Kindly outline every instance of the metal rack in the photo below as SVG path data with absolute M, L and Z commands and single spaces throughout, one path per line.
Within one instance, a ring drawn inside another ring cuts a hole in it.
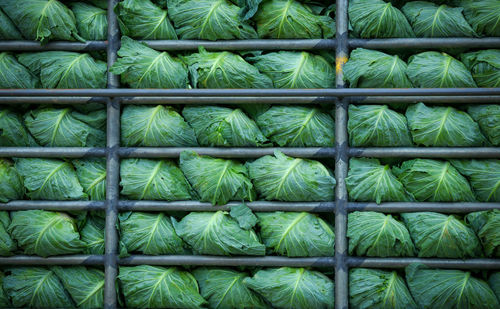
M 335 269 L 335 308 L 348 308 L 348 268 L 353 267 L 399 268 L 418 261 L 433 267 L 468 269 L 500 269 L 500 259 L 472 259 L 468 260 L 405 258 L 369 258 L 348 256 L 346 231 L 348 213 L 354 211 L 404 212 L 425 211 L 437 211 L 447 213 L 461 213 L 500 208 L 500 203 L 381 203 L 349 203 L 345 181 L 350 157 L 500 158 L 500 147 L 464 148 L 349 148 L 347 132 L 347 110 L 350 103 L 375 104 L 397 102 L 429 102 L 463 104 L 478 103 L 500 103 L 500 88 L 482 89 L 345 89 L 342 69 L 351 48 L 361 47 L 378 49 L 403 48 L 434 48 L 449 47 L 500 48 L 500 38 L 470 39 L 466 38 L 438 39 L 380 39 L 368 40 L 348 38 L 347 0 L 337 0 L 336 16 L 337 34 L 336 39 L 322 40 L 253 40 L 231 41 L 146 41 L 152 48 L 169 51 L 196 50 L 200 45 L 209 50 L 247 50 L 252 49 L 275 50 L 336 50 L 336 89 L 120 89 L 118 76 L 108 73 L 108 89 L 24 89 L 0 90 L 0 104 L 85 104 L 93 102 L 107 104 L 107 146 L 103 148 L 30 148 L 18 147 L 0 148 L 0 157 L 107 157 L 107 188 L 105 201 L 13 201 L 0 206 L 2 210 L 42 209 L 63 211 L 76 210 L 100 210 L 106 212 L 105 255 L 80 255 L 49 257 L 19 256 L 0 258 L 0 265 L 102 265 L 105 270 L 105 308 L 117 308 L 117 298 L 115 286 L 118 265 L 148 265 L 267 266 L 325 267 Z M 141 157 L 156 158 L 177 158 L 184 148 L 120 147 L 120 109 L 123 104 L 201 104 L 281 103 L 294 104 L 328 104 L 335 107 L 336 147 L 324 148 L 189 148 L 201 154 L 229 158 L 254 158 L 273 153 L 275 149 L 279 149 L 287 155 L 310 158 L 335 159 L 336 199 L 330 202 L 274 202 L 260 201 L 247 204 L 255 211 L 304 211 L 335 214 L 335 230 L 336 240 L 334 257 L 289 258 L 276 256 L 254 257 L 182 256 L 151 256 L 135 255 L 121 260 L 117 255 L 118 234 L 115 227 L 118 211 L 212 211 L 229 209 L 234 203 L 219 207 L 196 201 L 165 202 L 157 201 L 125 201 L 119 199 L 119 158 Z M 113 8 L 119 0 L 108 0 L 108 41 L 80 43 L 68 42 L 52 42 L 42 46 L 36 42 L 0 42 L 0 51 L 37 51 L 56 50 L 79 51 L 107 50 L 109 67 L 115 62 L 120 42 L 118 23 Z

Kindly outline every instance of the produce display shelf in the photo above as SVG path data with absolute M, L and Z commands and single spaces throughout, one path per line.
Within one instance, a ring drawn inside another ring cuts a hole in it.
M 117 308 L 116 284 L 118 265 L 143 265 L 244 266 L 268 266 L 323 267 L 335 269 L 335 308 L 348 308 L 348 272 L 350 267 L 391 268 L 402 268 L 412 263 L 423 263 L 431 267 L 459 269 L 500 269 L 500 259 L 373 258 L 348 256 L 347 213 L 355 211 L 374 211 L 392 213 L 423 211 L 433 211 L 445 213 L 465 213 L 483 210 L 500 209 L 500 203 L 426 203 L 418 202 L 384 203 L 361 203 L 349 202 L 345 181 L 350 157 L 448 158 L 500 158 L 500 147 L 448 147 L 352 148 L 348 146 L 347 113 L 349 104 L 415 103 L 420 102 L 464 104 L 500 103 L 500 88 L 381 89 L 355 89 L 345 88 L 342 69 L 351 49 L 360 47 L 378 49 L 475 48 L 500 48 L 500 38 L 409 38 L 387 39 L 349 39 L 348 33 L 347 0 L 336 0 L 336 20 L 337 34 L 335 39 L 306 40 L 234 40 L 226 41 L 172 40 L 144 41 L 152 48 L 168 51 L 196 51 L 201 45 L 208 50 L 335 50 L 336 66 L 336 89 L 120 89 L 119 77 L 108 72 L 108 89 L 0 89 L 0 104 L 77 104 L 102 103 L 107 105 L 107 144 L 106 148 L 38 147 L 18 147 L 0 148 L 0 157 L 106 157 L 107 165 L 106 201 L 13 201 L 0 205 L 1 210 L 17 210 L 40 209 L 60 211 L 99 210 L 106 212 L 105 238 L 105 255 L 78 255 L 49 257 L 17 256 L 0 258 L 0 265 L 102 265 L 105 271 L 105 308 Z M 120 200 L 119 189 L 119 158 L 145 157 L 150 158 L 176 158 L 187 148 L 201 154 L 227 158 L 255 158 L 270 154 L 278 149 L 291 156 L 335 160 L 336 193 L 334 202 L 283 202 L 261 201 L 249 202 L 248 206 L 255 211 L 303 211 L 335 214 L 335 257 L 292 258 L 273 256 L 258 257 L 173 255 L 163 256 L 134 255 L 124 258 L 118 256 L 117 216 L 119 211 L 209 211 L 226 210 L 239 203 L 235 202 L 215 207 L 210 204 L 196 201 L 138 201 Z M 322 104 L 335 106 L 335 147 L 285 148 L 210 148 L 206 147 L 177 148 L 120 147 L 120 113 L 122 105 L 133 104 L 260 104 Z M 0 51 L 43 51 L 54 50 L 77 51 L 107 51 L 108 68 L 116 61 L 120 42 L 120 36 L 117 18 L 113 8 L 119 0 L 108 0 L 108 41 L 70 42 L 50 42 L 45 44 L 29 41 L 0 41 Z

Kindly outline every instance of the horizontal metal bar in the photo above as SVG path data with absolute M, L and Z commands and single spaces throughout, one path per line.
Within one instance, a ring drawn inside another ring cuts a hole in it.
M 212 204 L 198 201 L 176 201 L 172 202 L 160 201 L 131 201 L 123 200 L 118 202 L 118 209 L 121 211 L 209 211 L 230 210 L 231 207 L 241 204 L 241 202 L 231 202 L 226 205 L 220 206 L 213 206 Z M 284 202 L 262 201 L 245 203 L 249 208 L 256 212 L 289 211 L 304 212 L 333 212 L 335 209 L 335 202 Z
M 118 263 L 121 265 L 159 265 L 172 266 L 176 265 L 205 266 L 232 266 L 277 267 L 287 266 L 290 267 L 330 267 L 334 266 L 335 262 L 333 257 L 319 257 L 293 258 L 273 256 L 258 257 L 236 256 L 231 257 L 221 256 L 205 256 L 183 255 L 152 256 L 138 255 L 134 255 L 129 257 L 119 259 Z
M 390 157 L 407 158 L 417 158 L 415 157 L 424 158 L 500 158 L 500 147 L 381 147 L 379 148 L 349 148 L 349 155 L 352 157 L 369 157 L 386 158 Z
M 401 96 L 383 97 L 385 96 L 375 97 L 368 96 L 364 97 L 353 97 L 349 98 L 350 103 L 359 104 L 400 104 L 404 103 L 411 104 L 415 104 L 420 102 L 429 103 L 444 103 L 461 104 L 465 104 L 469 105 L 494 103 L 499 104 L 500 102 L 500 96 L 429 96 Z
M 500 259 L 466 259 L 468 260 L 452 259 L 426 258 L 382 258 L 348 257 L 347 262 L 350 267 L 384 268 L 403 268 L 414 263 L 421 263 L 433 268 L 462 269 L 466 270 L 471 269 L 500 269 Z
M 500 203 L 465 202 L 455 203 L 413 202 L 391 202 L 378 204 L 374 203 L 350 202 L 347 207 L 348 211 L 352 212 L 355 211 L 372 211 L 388 213 L 416 212 L 427 211 L 446 213 L 468 213 L 478 211 L 497 209 L 500 209 Z
M 122 101 L 123 104 L 200 104 L 333 104 L 338 100 L 334 97 L 255 97 L 197 97 L 138 97 L 124 98 Z M 0 96 L 0 105 L 2 101 Z
M 104 201 L 52 201 L 30 200 L 17 200 L 15 201 L 11 201 L 7 203 L 0 203 L 0 210 L 18 211 L 23 210 L 32 210 L 37 209 L 41 210 L 64 211 L 83 211 L 104 210 L 106 206 Z
M 82 104 L 97 103 L 104 104 L 107 98 L 99 97 L 0 97 L 0 104 L 10 104 L 12 105 L 17 104 L 21 105 L 30 104 L 62 104 L 73 105 Z
M 335 97 L 368 96 L 473 96 L 481 95 L 484 96 L 496 96 L 500 95 L 500 88 L 378 88 L 374 89 L 370 88 L 344 88 L 334 89 L 330 88 L 328 89 L 0 89 L 0 96 L 6 97 L 29 96 L 57 96 L 114 97 L 157 97 L 161 96 L 176 97 L 191 97 L 195 96 L 206 97 L 225 97 L 229 96 L 242 97 L 326 97 L 331 96 Z
M 0 157 L 24 157 L 65 158 L 99 157 L 102 157 L 106 155 L 106 148 L 73 147 L 0 147 Z
M 0 257 L 0 265 L 21 265 L 25 266 L 30 265 L 92 265 L 103 265 L 104 261 L 104 256 L 100 255 L 79 255 L 57 256 L 49 257 L 45 258 L 36 256 L 31 256 L 17 255 L 19 256 L 5 257 Z
M 68 42 L 64 41 L 58 42 L 56 41 L 45 44 L 35 41 L 0 41 L 0 51 L 17 51 L 21 52 L 30 51 L 52 51 L 56 50 L 73 51 L 88 51 L 105 50 L 107 46 L 107 41 L 88 41 L 83 43 L 81 42 Z
M 489 37 L 487 38 L 404 38 L 382 39 L 349 39 L 348 43 L 350 48 L 354 48 L 383 49 L 392 49 L 435 48 L 496 48 L 500 47 L 500 37 Z
M 195 152 L 199 154 L 225 158 L 256 158 L 268 155 L 272 155 L 277 149 L 290 156 L 308 158 L 332 158 L 335 154 L 335 148 L 333 147 L 328 148 L 314 147 L 307 148 L 291 147 L 290 148 L 284 147 L 252 148 L 241 147 L 227 148 L 203 147 L 174 147 L 168 148 L 139 147 L 135 148 L 119 148 L 119 156 L 123 158 L 139 157 L 144 158 L 178 158 L 181 152 L 186 150 Z

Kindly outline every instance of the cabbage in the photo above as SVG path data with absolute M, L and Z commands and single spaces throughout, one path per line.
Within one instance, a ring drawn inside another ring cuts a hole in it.
M 195 269 L 193 273 L 200 287 L 201 295 L 208 301 L 210 308 L 240 308 L 267 309 L 269 307 L 260 296 L 243 284 L 243 280 L 248 277 L 247 273 L 223 268 L 204 268 Z
M 486 211 L 476 212 L 468 214 L 465 218 L 466 222 L 469 223 L 481 241 L 486 256 L 496 258 L 500 257 L 500 210 L 495 209 L 490 211 Z
M 200 197 L 200 201 L 210 202 L 214 205 L 223 205 L 232 200 L 246 200 L 253 201 L 255 198 L 255 192 L 251 181 L 248 176 L 248 172 L 246 167 L 238 161 L 201 156 L 191 151 L 183 151 L 180 155 L 180 168 Z
M 8 53 L 2 52 L 0 55 L 0 72 L 3 72 L 0 76 L 0 88 L 6 88 L 4 89 L 15 88 L 37 88 L 40 86 L 40 82 L 37 76 L 30 72 L 26 67 L 19 63 L 15 57 Z
M 476 199 L 467 180 L 448 162 L 430 159 L 415 159 L 403 162 L 400 168 L 393 166 L 393 172 L 404 186 L 418 201 L 422 202 L 426 201 L 431 202 L 471 202 Z
M 116 8 L 120 22 L 120 28 L 123 35 L 139 39 L 150 40 L 164 40 L 177 39 L 176 32 L 167 15 L 167 11 L 159 7 L 149 0 L 125 0 L 120 2 L 119 2 Z
M 478 124 L 466 113 L 458 110 L 452 107 L 442 107 L 438 106 L 432 107 L 427 107 L 423 102 L 409 107 L 406 112 L 409 127 L 411 131 L 415 144 L 427 146 L 464 146 L 468 147 L 481 146 L 487 144 L 487 140 L 482 134 Z
M 312 54 L 307 52 L 283 51 L 254 56 L 247 59 L 254 64 L 257 69 L 269 77 L 273 82 L 275 88 L 333 88 L 335 84 L 335 71 L 332 65 L 326 59 L 321 56 Z
M 451 160 L 452 165 L 463 175 L 468 178 L 473 189 L 476 194 L 478 200 L 482 202 L 500 202 L 500 160 L 476 160 Z
M 68 200 L 87 199 L 87 195 L 83 191 L 83 189 L 78 180 L 78 178 L 73 167 L 69 162 L 57 159 L 25 158 L 15 158 L 15 167 L 18 173 L 23 177 L 24 185 L 27 191 L 27 195 L 32 199 L 41 200 Z
M 89 196 L 91 200 L 106 200 L 106 160 L 103 158 L 89 158 L 87 159 L 77 159 L 72 162 L 75 167 L 77 176 L 81 185 L 82 185 L 84 192 Z
M 333 118 L 327 113 L 318 108 L 295 106 L 274 106 L 259 115 L 256 119 L 258 125 L 261 129 L 265 136 L 275 143 L 282 147 L 286 146 L 291 147 L 334 147 L 334 138 L 335 126 Z
M 183 308 L 187 309 L 192 308 L 201 308 L 207 303 L 199 293 L 198 285 L 195 279 L 190 273 L 174 267 L 169 268 L 156 266 L 142 265 L 134 267 L 120 267 L 118 279 L 121 283 L 122 290 L 125 297 L 125 302 L 127 307 L 151 308 Z
M 121 240 L 125 245 L 129 252 L 140 252 L 144 254 L 154 255 L 180 254 L 184 252 L 182 239 L 176 233 L 169 217 L 162 213 L 127 212 L 119 214 Z
M 326 14 L 318 14 L 309 6 L 298 1 L 292 0 L 265 0 L 262 4 L 253 19 L 255 21 L 258 34 L 260 38 L 285 39 L 313 39 L 330 38 L 335 35 L 335 21 Z
M 203 47 L 199 47 L 199 52 L 183 57 L 182 58 L 189 67 L 193 87 L 198 88 L 273 88 L 273 83 L 267 76 L 261 73 L 258 69 L 247 62 L 239 55 L 227 51 L 221 52 L 207 52 Z
M 121 47 L 118 53 L 119 57 L 110 70 L 110 72 L 120 75 L 122 82 L 127 84 L 133 88 L 187 88 L 188 84 L 188 74 L 187 69 L 184 63 L 166 52 L 159 52 L 153 49 L 149 48 L 146 44 L 135 41 L 129 37 L 123 36 Z
M 431 269 L 421 264 L 411 264 L 406 269 L 406 280 L 409 288 L 419 308 L 442 309 L 463 308 L 486 309 L 492 309 L 499 308 L 500 305 L 494 293 L 484 281 L 471 276 L 471 273 L 457 270 Z
M 76 24 L 79 34 L 86 40 L 107 40 L 108 26 L 107 15 L 107 11 L 98 7 L 82 2 L 77 2 L 70 5 L 76 19 Z
M 382 202 L 392 202 L 413 201 L 413 197 L 406 190 L 401 183 L 393 174 L 389 165 L 381 165 L 378 159 L 360 158 L 351 158 L 349 162 L 349 169 L 348 176 L 345 180 L 350 200 L 364 202 L 370 202 L 375 201 L 378 205 Z
M 220 106 L 188 106 L 183 109 L 182 113 L 186 120 L 194 129 L 201 145 L 211 147 L 231 146 L 238 147 L 257 147 L 262 146 L 268 141 L 254 121 L 251 119 L 239 108 L 234 109 Z
M 349 276 L 349 303 L 352 308 L 365 309 L 383 309 L 387 308 L 400 309 L 419 309 L 414 301 L 409 291 L 403 278 L 400 277 L 396 271 L 387 271 L 375 269 L 359 268 L 350 269 Z
M 261 295 L 276 308 L 282 308 L 305 309 L 317 308 L 334 309 L 334 283 L 326 276 L 319 272 L 300 268 L 280 267 L 282 268 L 275 268 L 260 270 L 255 273 L 253 277 L 244 279 L 243 283 L 247 286 Z
M 496 295 L 499 300 L 500 298 L 500 272 L 494 272 L 490 277 L 488 281 L 488 283 L 491 288 Z
M 3 272 L 0 271 L 0 307 L 4 308 L 8 308 L 12 306 L 10 303 L 9 298 L 5 291 L 4 290 L 3 286 L 4 276 Z
M 481 129 L 484 134 L 494 146 L 500 146 L 500 105 L 476 105 L 470 106 L 467 110 L 468 114 L 478 123 Z
M 350 23 L 353 28 L 353 32 L 356 37 L 365 38 L 393 38 L 416 37 L 411 27 L 403 13 L 389 2 L 385 2 L 381 0 L 350 0 L 348 10 Z
M 0 108 L 0 146 L 3 147 L 17 146 L 19 147 L 38 146 L 33 138 L 28 132 L 20 116 L 16 113 L 8 109 L 4 108 Z
M 260 233 L 262 240 L 268 249 L 277 254 L 291 257 L 324 256 L 334 256 L 334 242 L 335 237 L 332 228 L 324 221 L 316 215 L 304 212 L 272 212 L 270 213 L 258 213 Z
M 107 66 L 105 62 L 92 58 L 89 54 L 83 53 L 60 51 L 48 51 L 50 52 L 32 53 L 23 53 L 18 56 L 19 62 L 29 68 L 35 75 L 40 76 L 41 83 L 43 88 L 60 88 L 64 89 L 73 88 L 106 88 L 107 79 L 106 78 Z
M 459 4 L 463 9 L 463 13 L 466 19 L 477 33 L 487 36 L 497 37 L 500 36 L 500 24 L 499 20 L 500 16 L 500 2 L 497 0 L 458 0 Z
M 16 244 L 11 237 L 8 231 L 8 228 L 11 222 L 11 220 L 8 212 L 4 211 L 0 211 L 0 256 L 9 256 L 13 255 L 17 248 Z M 0 294 L 1 292 L 1 284 L 0 286 Z M 1 300 L 0 301 L 1 306 Z M 0 298 L 1 299 L 1 295 Z
M 101 270 L 90 268 L 86 268 L 82 266 L 64 267 L 57 266 L 50 268 L 57 276 L 66 290 L 68 292 L 78 308 L 102 308 L 104 305 L 104 285 L 105 281 L 104 274 Z
M 407 119 L 401 114 L 391 109 L 386 105 L 349 105 L 348 129 L 349 137 L 349 144 L 354 147 L 393 147 L 412 146 L 413 144 L 408 126 Z
M 331 171 L 318 161 L 313 160 L 289 157 L 279 151 L 275 151 L 274 156 L 268 155 L 260 158 L 252 162 L 247 162 L 250 178 L 251 178 L 259 195 L 266 200 L 291 201 L 331 201 L 334 197 L 334 192 L 335 180 L 332 175 Z
M 344 77 L 350 84 L 350 88 L 409 88 L 414 87 L 408 78 L 407 73 L 407 64 L 396 55 L 392 56 L 379 51 L 357 48 L 351 52 L 350 58 L 344 67 Z
M 239 223 L 226 212 L 221 211 L 215 212 L 191 212 L 179 222 L 174 221 L 175 230 L 182 239 L 192 247 L 193 251 L 197 254 L 220 255 L 265 255 L 265 246 L 261 244 L 257 235 L 252 229 L 246 230 L 240 227 Z
M 105 229 L 105 220 L 97 215 L 88 215 L 83 226 L 80 231 L 81 240 L 85 245 L 82 253 L 88 254 L 99 255 L 104 255 L 105 251 L 104 231 Z
M 12 162 L 6 159 L 0 159 L 0 202 L 5 203 L 11 200 L 21 200 L 24 196 L 25 190 L 23 186 L 23 180 L 13 165 Z
M 123 108 L 123 112 L 121 116 L 121 141 L 123 145 L 128 147 L 133 146 L 168 147 L 197 146 L 198 144 L 194 131 L 176 110 L 172 107 L 160 105 L 154 106 L 138 106 L 128 105 Z
M 481 246 L 479 240 L 471 228 L 465 224 L 462 220 L 453 215 L 446 215 L 438 213 L 428 212 L 420 212 L 416 213 L 403 213 L 401 215 L 408 229 L 417 248 L 419 257 L 461 258 L 462 259 L 469 257 L 478 257 L 482 256 Z
M 168 0 L 169 16 L 175 24 L 177 33 L 181 39 L 185 40 L 192 39 L 214 40 L 225 39 L 253 39 L 257 38 L 257 34 L 248 22 L 244 21 L 239 15 L 240 8 L 227 0 Z
M 138 200 L 165 200 L 169 201 L 176 200 L 190 200 L 192 197 L 192 189 L 181 171 L 172 160 L 137 159 L 126 159 L 121 161 L 120 172 L 121 180 L 120 184 L 122 188 L 121 194 L 131 199 Z
M 391 215 L 387 215 L 376 212 L 353 212 L 348 215 L 348 223 L 347 236 L 349 240 L 349 254 L 354 254 L 358 256 L 391 257 L 415 256 L 415 249 L 406 226 Z
M 1 3 L 0 5 L 0 40 L 23 40 L 23 39 L 22 35 L 14 24 L 7 15 L 3 12 L 1 8 Z
M 500 87 L 500 49 L 491 49 L 487 50 L 484 50 L 462 54 L 461 59 L 465 66 L 470 70 L 475 81 L 479 87 Z
M 446 54 L 433 51 L 429 51 L 414 55 L 409 58 L 409 63 L 406 72 L 413 85 L 418 88 L 452 88 L 477 87 L 472 76 L 463 63 Z

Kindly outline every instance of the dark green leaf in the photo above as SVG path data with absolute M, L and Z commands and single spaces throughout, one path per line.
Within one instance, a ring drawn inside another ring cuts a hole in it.
M 500 202 L 500 160 L 476 160 L 451 160 L 452 165 L 463 175 L 467 177 L 479 201 L 484 202 Z
M 478 123 L 483 133 L 489 140 L 494 146 L 500 146 L 500 105 L 476 105 L 470 106 L 467 110 L 468 114 Z
M 104 305 L 104 286 L 105 280 L 104 273 L 99 270 L 91 268 L 86 268 L 82 266 L 64 267 L 65 268 L 58 266 L 50 268 L 57 276 L 62 283 L 64 287 L 70 295 L 78 308 L 102 308 Z
M 236 220 L 241 228 L 247 230 L 251 229 L 256 225 L 258 221 L 257 216 L 254 215 L 252 211 L 245 203 L 242 203 L 236 206 L 232 206 L 230 210 L 230 216 Z
M 5 159 L 0 159 L 0 202 L 5 203 L 11 200 L 21 200 L 24 196 L 25 190 L 23 186 L 23 181 L 21 177 L 13 166 L 12 162 Z
M 9 256 L 13 255 L 17 248 L 16 243 L 12 239 L 8 231 L 7 230 L 11 222 L 10 217 L 8 212 L 4 211 L 0 211 L 0 256 Z M 0 295 L 0 304 L 0 306 L 2 302 Z M 0 293 L 1 295 L 1 286 L 0 284 Z
M 461 0 L 457 2 L 464 9 L 463 14 L 474 30 L 478 33 L 487 36 L 497 37 L 500 36 L 500 2 L 497 0 Z
M 490 211 L 486 211 L 476 212 L 468 214 L 465 218 L 466 222 L 470 224 L 481 241 L 485 252 L 486 256 L 497 258 L 500 257 L 500 211 L 496 209 Z
M 4 290 L 3 286 L 4 276 L 3 272 L 0 271 L 0 307 L 3 308 L 8 308 L 12 306 L 10 303 L 9 298 L 7 294 Z
M 0 39 L 3 40 L 23 40 L 23 36 L 22 35 L 14 24 L 8 16 L 3 12 L 1 8 L 0 7 Z M 1 7 L 1 3 L 0 6 Z
M 96 41 L 101 40 L 107 40 L 108 25 L 107 16 L 107 11 L 103 9 L 97 7 L 83 2 L 78 2 L 71 5 L 71 8 L 75 16 L 76 20 L 76 25 L 80 35 L 86 40 L 92 40 Z
M 489 285 L 493 291 L 496 295 L 499 300 L 500 298 L 500 272 L 494 272 L 490 277 L 488 281 Z
M 461 59 L 465 66 L 470 70 L 475 81 L 479 87 L 500 87 L 500 49 L 490 49 L 462 54 Z
M 16 113 L 11 111 L 8 109 L 0 109 L 0 146 L 4 147 L 17 146 L 21 147 L 38 146 L 33 138 L 28 132 L 22 121 L 21 116 Z
M 91 200 L 106 200 L 106 162 L 104 158 L 89 158 L 87 159 L 81 159 L 73 160 L 73 164 L 76 169 L 76 173 L 85 193 L 89 196 Z
M 105 252 L 105 242 L 104 237 L 105 221 L 104 219 L 94 215 L 89 215 L 86 220 L 85 224 L 80 231 L 81 239 L 85 244 L 85 249 L 84 247 L 83 253 L 87 254 L 98 255 L 103 255 Z
M 0 88 L 36 88 L 40 87 L 40 82 L 37 76 L 30 72 L 28 69 L 18 62 L 16 58 L 10 54 L 3 51 L 0 55 Z

